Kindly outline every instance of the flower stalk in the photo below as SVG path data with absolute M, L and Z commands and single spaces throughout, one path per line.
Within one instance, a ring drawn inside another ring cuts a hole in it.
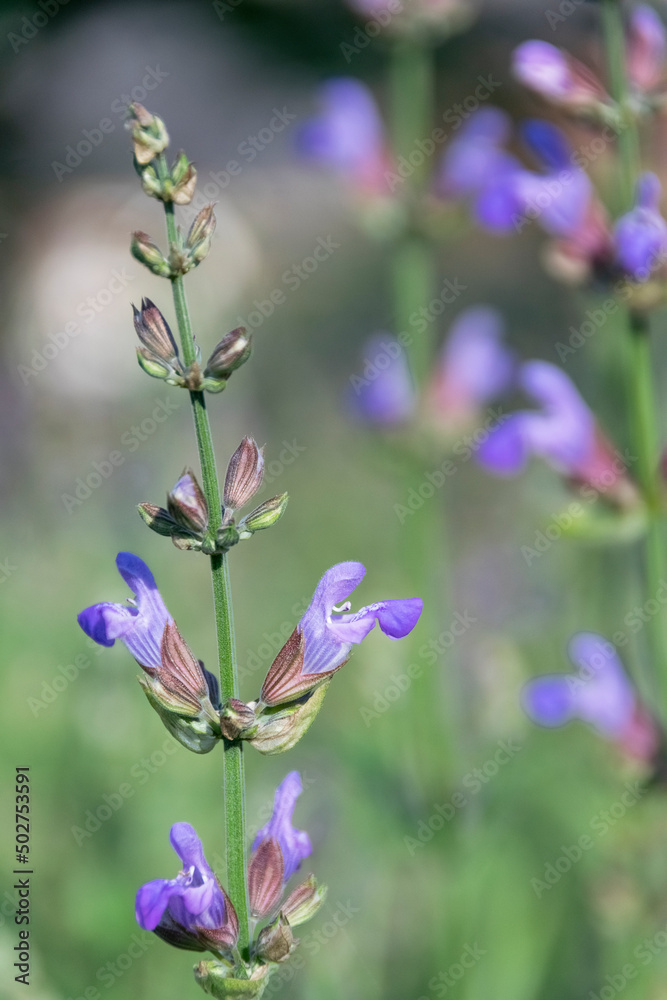
M 623 310 L 627 332 L 630 381 L 629 393 L 634 444 L 637 457 L 637 476 L 647 508 L 648 522 L 644 548 L 644 577 L 647 596 L 652 597 L 658 592 L 667 570 L 664 553 L 662 489 L 660 479 L 659 449 L 649 323 L 648 315 L 630 307 Z M 618 0 L 602 0 L 602 22 L 611 93 L 619 108 L 621 125 L 618 135 L 619 163 L 619 187 L 622 211 L 627 211 L 632 204 L 640 173 L 640 145 L 636 118 L 628 105 L 627 60 L 621 8 Z M 663 615 L 652 616 L 649 626 L 653 665 L 653 687 L 657 687 L 662 718 L 667 715 L 667 635 Z
M 246 878 L 246 845 L 245 780 L 242 744 L 226 742 L 223 758 L 226 877 L 229 894 L 239 920 L 238 948 L 243 958 L 247 961 L 250 936 L 248 912 L 248 892 Z M 210 558 L 217 638 L 221 693 L 222 699 L 237 698 L 239 693 L 231 587 L 227 552 L 211 554 Z M 222 525 L 221 497 L 210 425 L 203 390 L 190 390 L 190 394 L 201 466 L 203 491 L 207 501 L 209 521 L 208 536 L 213 541 Z M 187 367 L 197 364 L 197 355 L 182 274 L 174 274 L 171 278 L 174 305 L 184 362 Z M 173 201 L 164 201 L 169 250 L 180 250 L 180 235 L 176 225 Z M 169 174 L 166 158 L 163 152 L 158 159 L 158 176 L 163 183 Z

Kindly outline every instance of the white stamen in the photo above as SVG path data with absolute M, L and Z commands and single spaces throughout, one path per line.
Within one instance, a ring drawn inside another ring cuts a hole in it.
M 338 607 L 334 606 L 332 609 L 332 613 L 339 613 L 346 612 L 351 610 L 351 601 L 348 600 Z

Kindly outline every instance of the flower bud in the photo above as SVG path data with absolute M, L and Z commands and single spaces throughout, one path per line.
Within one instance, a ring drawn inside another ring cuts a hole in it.
M 246 738 L 256 732 L 256 719 L 253 707 L 236 698 L 230 698 L 226 703 L 221 712 L 220 723 L 222 734 L 229 741 Z
M 258 936 L 255 949 L 258 956 L 263 960 L 278 963 L 285 961 L 299 943 L 294 938 L 288 921 L 280 914 L 273 923 L 263 928 Z
M 140 366 L 145 373 L 152 377 L 167 380 L 172 376 L 173 369 L 158 359 L 149 351 L 145 348 L 137 348 L 137 359 Z
M 318 686 L 298 699 L 288 704 L 267 709 L 257 717 L 257 730 L 255 735 L 249 738 L 248 742 L 264 755 L 275 755 L 291 749 L 305 734 L 314 720 L 321 707 L 330 682 L 330 676 L 317 682 Z
M 285 865 L 281 848 L 279 843 L 275 838 L 270 837 L 261 842 L 252 857 L 248 867 L 248 882 L 249 904 L 252 916 L 260 919 L 266 917 L 276 909 L 282 895 Z
M 186 249 L 190 251 L 190 257 L 195 264 L 199 263 L 208 255 L 216 225 L 216 220 L 212 204 L 202 209 L 196 217 L 191 226 L 186 239 Z
M 165 150 L 169 143 L 169 137 L 164 124 L 160 118 L 151 114 L 140 104 L 136 102 L 129 106 L 131 117 L 128 123 L 133 139 L 135 160 L 141 165 L 147 164 Z
M 137 231 L 132 234 L 130 250 L 133 256 L 153 273 L 159 276 L 167 278 L 171 278 L 171 266 L 149 235 L 141 231 Z
M 208 360 L 204 375 L 214 379 L 226 378 L 249 358 L 251 351 L 251 338 L 247 335 L 245 327 L 239 327 L 227 334 L 217 345 Z
M 184 152 L 181 151 L 171 170 L 171 182 L 168 199 L 179 205 L 189 204 L 194 194 L 196 185 L 196 171 L 193 164 L 189 162 Z
M 263 452 L 252 438 L 245 437 L 231 458 L 227 470 L 224 489 L 224 503 L 227 508 L 236 509 L 244 506 L 255 494 L 261 487 L 264 471 L 264 461 Z
M 327 885 L 318 885 L 314 876 L 310 875 L 305 881 L 295 888 L 281 908 L 281 912 L 288 920 L 291 927 L 296 927 L 311 919 L 317 912 L 325 900 L 328 890 Z
M 206 499 L 192 469 L 186 468 L 171 492 L 167 496 L 167 509 L 175 521 L 191 531 L 200 534 L 206 531 L 208 524 L 208 508 Z
M 151 300 L 143 298 L 140 311 L 133 306 L 133 314 L 135 329 L 138 336 L 143 345 L 156 357 L 171 363 L 178 357 L 178 349 L 168 324 L 160 311 Z
M 241 538 L 247 538 L 255 532 L 273 526 L 282 516 L 286 509 L 288 501 L 288 494 L 284 493 L 270 498 L 258 506 L 240 521 L 238 527 Z
M 195 980 L 203 989 L 205 993 L 219 1000 L 258 1000 L 267 985 L 270 968 L 267 964 L 261 964 L 253 969 L 249 979 L 234 979 L 229 974 L 229 967 L 225 964 L 213 961 L 201 961 L 194 969 Z

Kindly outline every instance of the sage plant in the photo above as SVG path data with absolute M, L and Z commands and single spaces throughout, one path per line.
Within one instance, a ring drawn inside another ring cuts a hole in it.
M 139 680 L 149 702 L 171 734 L 188 750 L 203 755 L 220 746 L 224 777 L 225 871 L 221 880 L 209 865 L 194 826 L 184 821 L 173 824 L 169 839 L 183 867 L 173 879 L 155 878 L 138 889 L 135 910 L 138 923 L 175 947 L 214 955 L 195 966 L 195 978 L 208 994 L 219 998 L 260 997 L 276 964 L 286 960 L 298 943 L 292 929 L 315 915 L 327 891 L 312 875 L 288 891 L 288 884 L 312 850 L 308 834 L 292 827 L 292 815 L 303 786 L 297 772 L 291 771 L 276 791 L 273 815 L 254 840 L 248 864 L 245 813 L 244 742 L 268 756 L 287 751 L 301 738 L 317 716 L 332 678 L 376 624 L 389 638 L 398 640 L 412 631 L 422 612 L 421 598 L 384 600 L 352 612 L 348 598 L 367 572 L 360 562 L 345 561 L 325 571 L 309 606 L 273 662 L 255 700 L 243 701 L 239 696 L 229 565 L 231 549 L 277 523 L 287 508 L 287 493 L 273 496 L 239 516 L 263 486 L 264 452 L 251 437 L 245 437 L 230 459 L 222 489 L 219 484 L 205 393 L 222 393 L 234 371 L 248 360 L 252 346 L 244 328 L 224 335 L 203 365 L 184 291 L 184 276 L 207 257 L 216 225 L 212 204 L 202 208 L 185 235 L 176 224 L 175 206 L 189 204 L 196 190 L 196 169 L 182 151 L 170 166 L 166 153 L 170 141 L 163 121 L 136 103 L 129 108 L 135 165 L 145 192 L 164 203 L 169 248 L 164 253 L 147 233 L 134 232 L 130 251 L 148 269 L 171 283 L 179 345 L 159 307 L 145 298 L 134 312 L 138 362 L 145 373 L 190 394 L 201 468 L 201 484 L 188 466 L 168 494 L 165 508 L 150 502 L 139 503 L 139 514 L 150 529 L 171 540 L 177 550 L 205 554 L 211 567 L 219 661 L 219 679 L 196 658 L 166 607 L 150 569 L 136 554 L 121 552 L 116 566 L 134 596 L 125 603 L 101 602 L 82 611 L 78 617 L 82 630 L 98 644 L 111 647 L 120 638 L 142 669 Z

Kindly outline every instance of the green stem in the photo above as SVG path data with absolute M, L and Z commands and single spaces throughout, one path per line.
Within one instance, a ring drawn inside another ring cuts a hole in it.
M 624 27 L 620 5 L 617 0 L 602 0 L 602 21 L 611 94 L 618 106 L 620 117 L 618 129 L 618 147 L 621 164 L 620 179 L 620 212 L 627 212 L 631 207 L 634 200 L 636 182 L 640 171 L 640 148 L 635 116 L 629 105 L 626 69 L 626 57 Z
M 246 875 L 246 829 L 244 761 L 241 746 L 226 742 L 223 757 L 226 875 L 226 887 L 239 920 L 239 951 L 247 961 L 249 945 L 248 901 Z M 238 696 L 238 677 L 231 591 L 227 553 L 210 556 L 217 636 L 222 701 Z M 203 391 L 190 391 L 202 474 L 202 487 L 207 501 L 209 516 L 209 534 L 214 537 L 222 522 L 221 500 L 211 430 Z M 197 355 L 182 274 L 171 279 L 174 305 L 185 366 L 196 364 Z M 179 234 L 176 226 L 173 203 L 165 202 L 167 231 L 170 247 L 179 245 Z M 158 161 L 160 174 L 164 177 L 167 167 L 165 157 L 161 156 Z
M 666 577 L 666 567 L 662 524 L 663 510 L 659 463 L 659 438 L 654 387 L 649 324 L 645 314 L 628 309 L 626 313 L 630 362 L 629 369 L 634 447 L 637 459 L 637 476 L 647 508 L 648 524 L 644 549 L 644 576 L 647 598 L 654 598 Z M 611 92 L 621 111 L 621 127 L 618 138 L 619 150 L 619 172 L 622 212 L 631 208 L 641 167 L 639 138 L 636 120 L 628 101 L 625 40 L 622 16 L 618 0 L 602 0 L 603 27 Z M 667 635 L 663 615 L 653 615 L 648 625 L 653 663 L 653 676 L 657 681 L 663 715 L 667 714 Z

